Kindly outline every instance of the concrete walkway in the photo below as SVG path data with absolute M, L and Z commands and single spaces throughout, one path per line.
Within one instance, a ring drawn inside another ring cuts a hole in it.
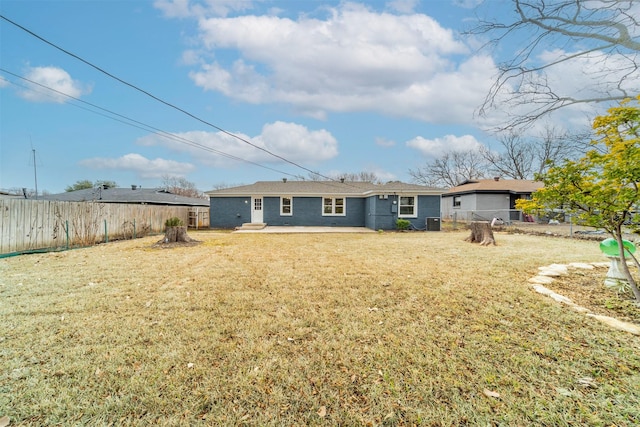
M 233 233 L 374 233 L 374 230 L 364 227 L 325 227 L 303 226 L 269 226 L 258 230 L 237 230 Z

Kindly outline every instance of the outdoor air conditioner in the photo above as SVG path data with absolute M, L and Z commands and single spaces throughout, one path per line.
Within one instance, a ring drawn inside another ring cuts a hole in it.
M 426 231 L 440 231 L 440 218 L 436 217 L 427 217 L 426 220 Z

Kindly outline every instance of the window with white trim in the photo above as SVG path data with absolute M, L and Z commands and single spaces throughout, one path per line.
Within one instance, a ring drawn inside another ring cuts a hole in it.
M 345 198 L 339 197 L 335 198 L 323 197 L 323 216 L 346 216 L 346 207 Z
M 399 217 L 417 217 L 417 196 L 400 196 L 399 209 Z
M 292 216 L 292 197 L 281 197 L 280 200 L 280 215 L 283 216 Z
M 454 208 L 458 208 L 461 207 L 461 196 L 454 196 L 453 199 L 453 206 Z

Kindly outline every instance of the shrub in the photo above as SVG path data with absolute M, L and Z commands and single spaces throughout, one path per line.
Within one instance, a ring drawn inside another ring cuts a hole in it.
M 397 219 L 396 222 L 396 228 L 399 230 L 408 230 L 411 224 L 409 220 L 401 219 Z
M 183 221 L 179 218 L 177 217 L 173 217 L 165 221 L 165 227 L 169 227 L 182 226 L 184 225 Z

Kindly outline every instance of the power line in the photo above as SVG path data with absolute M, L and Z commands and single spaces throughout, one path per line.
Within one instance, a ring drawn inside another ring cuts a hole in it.
M 57 94 L 107 113 L 105 114 L 71 102 L 70 105 L 132 127 L 140 129 L 178 142 L 234 160 L 250 164 L 285 175 L 297 178 L 301 178 L 299 176 L 232 155 L 163 130 L 121 114 L 57 90 L 0 67 L 0 71 L 25 81 L 35 86 Z M 336 183 L 325 182 L 325 185 L 336 187 L 347 186 L 355 188 L 361 188 L 350 183 L 340 181 L 340 183 L 335 179 L 329 180 Z M 33 90 L 36 88 L 18 84 L 1 76 L 0 79 L 12 84 L 29 90 Z M 50 94 L 40 91 L 43 95 L 48 96 L 54 99 Z M 322 176 L 321 174 L 315 173 L 315 175 Z
M 73 100 L 105 112 L 112 115 L 112 116 L 95 111 L 76 104 L 70 103 L 74 106 L 124 124 L 153 133 L 162 137 L 180 142 L 190 146 L 214 153 L 230 159 L 250 164 L 289 176 L 295 177 L 295 175 L 248 160 L 224 152 L 163 130 L 94 104 L 65 93 L 9 71 L 0 67 L 0 71 L 25 81 L 29 83 L 58 94 Z M 21 86 L 26 89 L 33 90 L 33 88 L 23 86 L 9 80 L 3 79 L 6 81 L 17 86 Z M 121 120 L 115 117 L 119 117 L 125 120 Z
M 0 18 L 56 49 L 78 60 L 113 79 L 151 98 L 192 118 L 202 123 L 230 136 L 283 161 L 308 172 L 326 179 L 330 181 L 336 181 L 335 179 L 321 174 L 305 167 L 284 157 L 274 153 L 224 129 L 197 116 L 141 88 L 118 77 L 98 66 L 67 50 L 59 46 L 19 24 L 0 14 Z

